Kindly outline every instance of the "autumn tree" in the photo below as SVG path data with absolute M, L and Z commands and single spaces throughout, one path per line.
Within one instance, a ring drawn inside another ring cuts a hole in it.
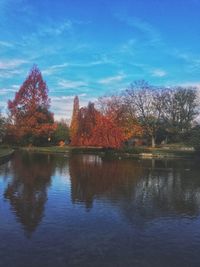
M 98 98 L 98 103 L 99 109 L 101 113 L 114 122 L 117 127 L 120 127 L 123 133 L 124 139 L 127 140 L 133 137 L 137 136 L 137 137 L 142 135 L 143 131 L 143 130 L 136 117 L 136 114 L 134 110 L 127 105 L 122 96 L 117 95 L 113 95 L 109 97 L 106 97 L 108 96 Z
M 77 125 L 78 125 L 76 134 L 74 136 L 72 139 L 72 145 L 79 145 L 84 146 L 91 145 L 91 141 L 93 133 L 94 128 L 96 125 L 96 117 L 98 113 L 98 112 L 95 108 L 93 103 L 89 102 L 87 107 L 83 107 L 79 110 L 78 115 Z
M 78 123 L 79 107 L 79 100 L 78 96 L 75 96 L 73 104 L 73 109 L 72 118 L 70 126 L 70 135 L 72 144 L 76 143 L 78 127 Z
M 48 96 L 48 89 L 45 81 L 43 80 L 42 75 L 37 66 L 33 66 L 28 76 L 16 94 L 13 101 L 9 100 L 8 103 L 8 108 L 10 113 L 10 117 L 9 134 L 13 135 L 18 142 L 24 143 L 43 144 L 41 143 L 46 142 L 56 128 L 56 124 L 54 124 L 53 114 L 49 111 L 50 105 L 50 100 Z
M 72 145 L 79 146 L 92 146 L 110 148 L 116 148 L 120 147 L 125 139 L 124 130 L 117 125 L 117 121 L 115 121 L 113 116 L 104 114 L 96 110 L 93 103 L 89 102 L 88 106 L 80 108 L 78 113 L 77 122 L 77 130 L 76 134 L 72 137 Z
M 98 114 L 96 118 L 96 125 L 94 129 L 93 130 L 93 134 L 91 140 L 91 145 L 96 146 L 98 146 L 108 148 L 118 148 L 122 146 L 122 144 L 126 139 L 123 129 L 118 126 L 111 116 L 107 116 L 100 114 Z

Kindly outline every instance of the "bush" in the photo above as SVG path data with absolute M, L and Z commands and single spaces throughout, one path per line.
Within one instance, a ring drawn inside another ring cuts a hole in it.
M 62 141 L 66 143 L 64 144 L 69 144 L 70 142 L 70 138 L 69 127 L 66 122 L 62 121 L 61 121 L 57 123 L 57 128 L 54 133 L 52 139 L 53 143 L 57 145 L 58 144 Z
M 195 127 L 191 130 L 189 139 L 188 141 L 189 145 L 191 145 L 196 151 L 200 151 L 200 125 L 199 125 Z

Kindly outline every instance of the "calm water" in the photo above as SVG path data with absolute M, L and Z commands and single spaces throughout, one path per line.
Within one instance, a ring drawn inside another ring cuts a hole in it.
M 115 160 L 102 160 L 99 156 L 87 155 L 79 155 L 68 158 L 62 156 L 36 154 L 18 153 L 8 163 L 0 166 L 0 267 L 38 267 L 42 266 L 53 267 L 73 266 L 77 267 L 116 266 L 173 267 L 186 267 L 200 266 L 200 164 L 191 161 Z

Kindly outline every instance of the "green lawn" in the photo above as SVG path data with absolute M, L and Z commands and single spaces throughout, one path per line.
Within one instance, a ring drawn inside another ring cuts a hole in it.
M 184 146 L 178 146 L 172 145 L 174 146 L 158 147 L 154 148 L 148 147 L 136 147 L 124 149 L 109 149 L 93 147 L 75 147 L 67 146 L 61 147 L 57 146 L 45 147 L 35 147 L 21 148 L 24 150 L 43 153 L 57 153 L 70 154 L 68 153 L 77 154 L 85 154 L 89 153 L 96 154 L 100 154 L 105 155 L 110 157 L 114 156 L 119 157 L 137 157 L 142 153 L 147 153 L 154 155 L 155 157 L 166 158 L 184 158 L 193 157 L 196 153 L 192 150 L 191 150 Z
M 0 146 L 0 157 L 3 157 L 9 155 L 13 152 L 13 150 L 9 148 L 1 148 Z

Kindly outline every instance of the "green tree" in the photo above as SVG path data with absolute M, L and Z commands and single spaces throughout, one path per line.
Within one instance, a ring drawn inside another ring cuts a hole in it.
M 53 142 L 54 140 L 55 144 L 57 144 L 61 141 L 66 142 L 64 143 L 69 143 L 70 141 L 70 130 L 68 125 L 64 120 L 60 120 L 62 121 L 56 122 L 57 123 L 57 127 L 54 133 L 53 138 Z
M 196 126 L 192 128 L 188 136 L 187 137 L 187 143 L 193 147 L 194 147 L 195 150 L 199 152 L 200 150 L 200 125 L 196 125 Z
M 6 120 L 2 115 L 0 112 L 0 144 L 2 142 L 4 137 L 6 133 Z

